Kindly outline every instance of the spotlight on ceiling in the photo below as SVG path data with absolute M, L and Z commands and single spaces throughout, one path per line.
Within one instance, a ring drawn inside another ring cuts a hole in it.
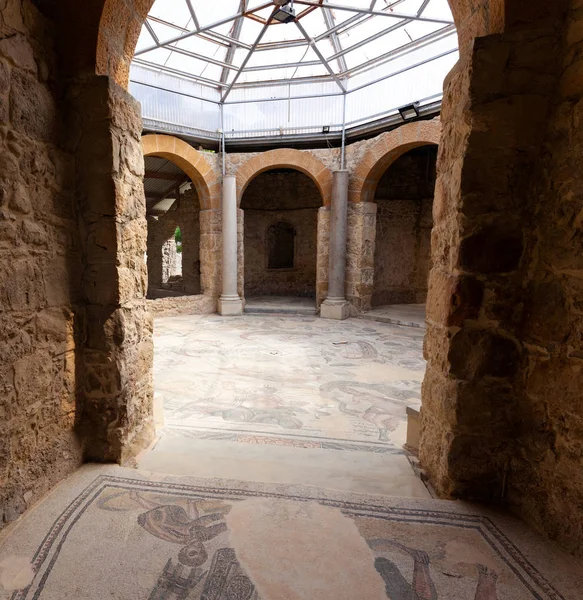
M 296 15 L 295 11 L 293 7 L 293 0 L 290 5 L 289 0 L 274 0 L 277 7 L 273 15 L 273 19 L 279 22 L 283 23 L 287 23 L 295 21 Z
M 330 131 L 330 126 L 323 126 L 322 129 L 322 133 L 324 134 L 328 134 Z
M 398 110 L 403 121 L 408 121 L 420 116 L 419 105 L 419 101 L 411 104 L 404 106 L 398 109 Z

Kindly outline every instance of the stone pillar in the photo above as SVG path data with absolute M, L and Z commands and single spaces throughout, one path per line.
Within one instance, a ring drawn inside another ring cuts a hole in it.
M 242 315 L 242 300 L 238 294 L 237 283 L 237 251 L 238 247 L 237 230 L 237 206 L 236 177 L 227 175 L 223 180 L 222 201 L 222 293 L 218 303 L 218 313 L 224 316 Z
M 83 443 L 87 461 L 131 463 L 135 455 L 148 446 L 154 437 L 153 402 L 153 321 L 146 304 L 147 270 L 144 258 L 147 242 L 146 204 L 143 187 L 144 161 L 140 141 L 142 129 L 139 104 L 107 77 L 91 77 L 80 81 L 71 100 L 79 118 L 76 151 L 77 189 L 76 196 L 84 264 L 82 306 L 85 321 L 82 350 L 76 358 L 79 403 L 82 408 L 77 434 Z
M 328 286 L 328 296 L 321 306 L 321 317 L 342 320 L 348 318 L 350 311 L 350 306 L 345 297 L 346 250 L 347 228 L 348 181 L 349 175 L 347 170 L 333 172 L 333 182 L 330 224 L 330 240 Z

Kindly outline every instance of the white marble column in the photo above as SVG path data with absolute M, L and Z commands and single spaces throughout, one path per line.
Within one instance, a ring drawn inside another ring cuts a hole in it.
M 242 301 L 237 292 L 237 205 L 236 178 L 232 176 L 227 176 L 223 178 L 222 201 L 222 293 L 218 302 L 218 313 L 224 316 L 242 315 Z
M 341 320 L 348 318 L 350 311 L 350 306 L 345 297 L 346 250 L 347 232 L 348 184 L 349 174 L 347 170 L 333 172 L 333 183 L 330 222 L 330 232 L 328 296 L 321 306 L 321 317 Z

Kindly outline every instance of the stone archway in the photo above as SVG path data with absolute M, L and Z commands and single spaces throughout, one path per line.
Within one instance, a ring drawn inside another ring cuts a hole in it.
M 330 211 L 330 206 L 332 190 L 332 173 L 330 169 L 310 152 L 293 149 L 277 149 L 255 155 L 239 167 L 236 174 L 238 204 L 240 205 L 244 193 L 251 182 L 257 177 L 268 171 L 276 169 L 290 169 L 306 175 L 313 181 L 320 195 L 322 204 L 317 213 L 316 242 L 316 302 L 318 306 L 326 298 L 328 286 L 328 247 Z M 239 255 L 239 262 L 241 266 L 239 274 L 239 290 L 243 295 L 244 287 L 244 244 L 240 244 Z M 243 211 L 239 210 L 239 214 L 241 231 L 243 231 Z
M 359 311 L 370 310 L 373 293 L 377 206 L 374 202 L 375 191 L 382 176 L 394 161 L 406 153 L 416 148 L 428 145 L 438 145 L 441 137 L 441 123 L 439 119 L 406 124 L 396 129 L 378 136 L 351 172 L 349 182 L 347 267 L 346 274 L 346 299 Z
M 558 330 L 544 320 L 545 297 L 562 302 L 563 319 L 577 334 L 580 322 L 573 308 L 575 302 L 560 299 L 577 293 L 575 270 L 564 267 L 581 254 L 574 236 L 564 234 L 575 219 L 560 230 L 554 228 L 572 199 L 581 196 L 574 183 L 578 180 L 580 131 L 572 125 L 575 104 L 583 97 L 578 50 L 580 15 L 564 0 L 523 2 L 518 0 L 449 0 L 460 36 L 460 60 L 446 80 L 442 116 L 444 131 L 438 159 L 432 279 L 429 292 L 432 309 L 426 347 L 430 362 L 423 390 L 423 431 L 420 458 L 439 494 L 499 500 L 508 489 L 511 503 L 520 514 L 572 547 L 582 548 L 581 523 L 571 509 L 582 495 L 578 467 L 560 432 L 577 431 L 577 422 L 561 397 L 577 401 L 568 385 L 566 358 L 575 361 L 581 350 L 577 339 L 552 341 Z M 152 0 L 64 0 L 33 3 L 44 8 L 58 27 L 58 37 L 47 27 L 47 46 L 58 50 L 62 71 L 52 71 L 57 61 L 50 61 L 51 80 L 71 83 L 77 112 L 74 181 L 81 215 L 93 229 L 80 242 L 85 264 L 83 301 L 91 318 L 91 335 L 86 337 L 78 363 L 84 368 L 80 399 L 87 426 L 85 457 L 124 461 L 151 440 L 151 331 L 143 304 L 143 273 L 139 272 L 143 223 L 133 216 L 139 214 L 144 190 L 140 190 L 139 109 L 124 92 L 135 44 Z M 500 342 L 509 350 L 508 339 L 519 340 L 522 362 L 515 375 L 498 377 L 498 388 L 489 391 L 480 379 Z M 516 269 L 500 273 L 498 248 L 511 241 Z M 529 416 L 521 431 L 508 430 L 517 414 L 506 414 L 510 406 Z M 539 263 L 520 264 L 519 250 L 536 247 Z M 533 289 L 523 321 L 514 309 L 523 306 L 522 290 Z M 547 368 L 532 351 L 541 348 L 554 359 Z M 492 250 L 480 263 L 475 250 L 486 242 Z M 536 173 L 545 173 L 549 186 L 537 180 Z M 507 225 L 492 219 L 493 212 L 502 215 Z M 50 109 L 68 116 L 61 104 Z M 545 199 L 544 209 L 539 209 L 536 198 Z M 103 215 L 96 231 L 94 215 Z M 545 416 L 544 428 L 537 425 L 541 414 Z M 479 357 L 467 350 L 483 348 Z M 20 169 L 28 173 L 25 160 Z
M 202 154 L 184 141 L 174 136 L 155 134 L 142 136 L 142 147 L 144 156 L 157 156 L 171 161 L 183 170 L 196 187 L 202 210 L 220 209 L 221 194 L 220 184 L 210 163 L 206 161 Z
M 142 137 L 142 148 L 145 157 L 152 156 L 164 158 L 171 161 L 183 170 L 193 183 L 200 203 L 199 244 L 200 252 L 196 253 L 200 261 L 200 286 L 203 295 L 216 299 L 219 293 L 220 256 L 218 252 L 220 232 L 217 227 L 221 198 L 220 183 L 210 163 L 204 158 L 203 154 L 179 138 L 167 135 L 151 134 Z M 207 313 L 209 304 L 205 303 L 201 310 Z
M 435 119 L 428 121 L 422 121 L 406 124 L 398 128 L 380 135 L 358 163 L 351 174 L 349 186 L 349 201 L 354 203 L 363 202 L 372 202 L 376 188 L 381 178 L 390 165 L 402 155 L 415 148 L 428 145 L 438 145 L 441 137 L 441 123 L 439 119 Z
M 236 174 L 238 199 L 239 203 L 246 188 L 253 179 L 265 171 L 280 168 L 289 168 L 302 172 L 313 180 L 319 190 L 325 207 L 330 205 L 332 189 L 332 173 L 330 169 L 314 156 L 311 153 L 294 149 L 277 149 L 258 154 L 239 167 Z

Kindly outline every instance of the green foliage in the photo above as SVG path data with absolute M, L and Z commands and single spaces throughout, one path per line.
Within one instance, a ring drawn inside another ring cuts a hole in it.
M 181 231 L 179 227 L 176 227 L 175 233 L 174 236 L 176 245 L 176 249 L 178 253 L 182 253 L 182 235 Z

